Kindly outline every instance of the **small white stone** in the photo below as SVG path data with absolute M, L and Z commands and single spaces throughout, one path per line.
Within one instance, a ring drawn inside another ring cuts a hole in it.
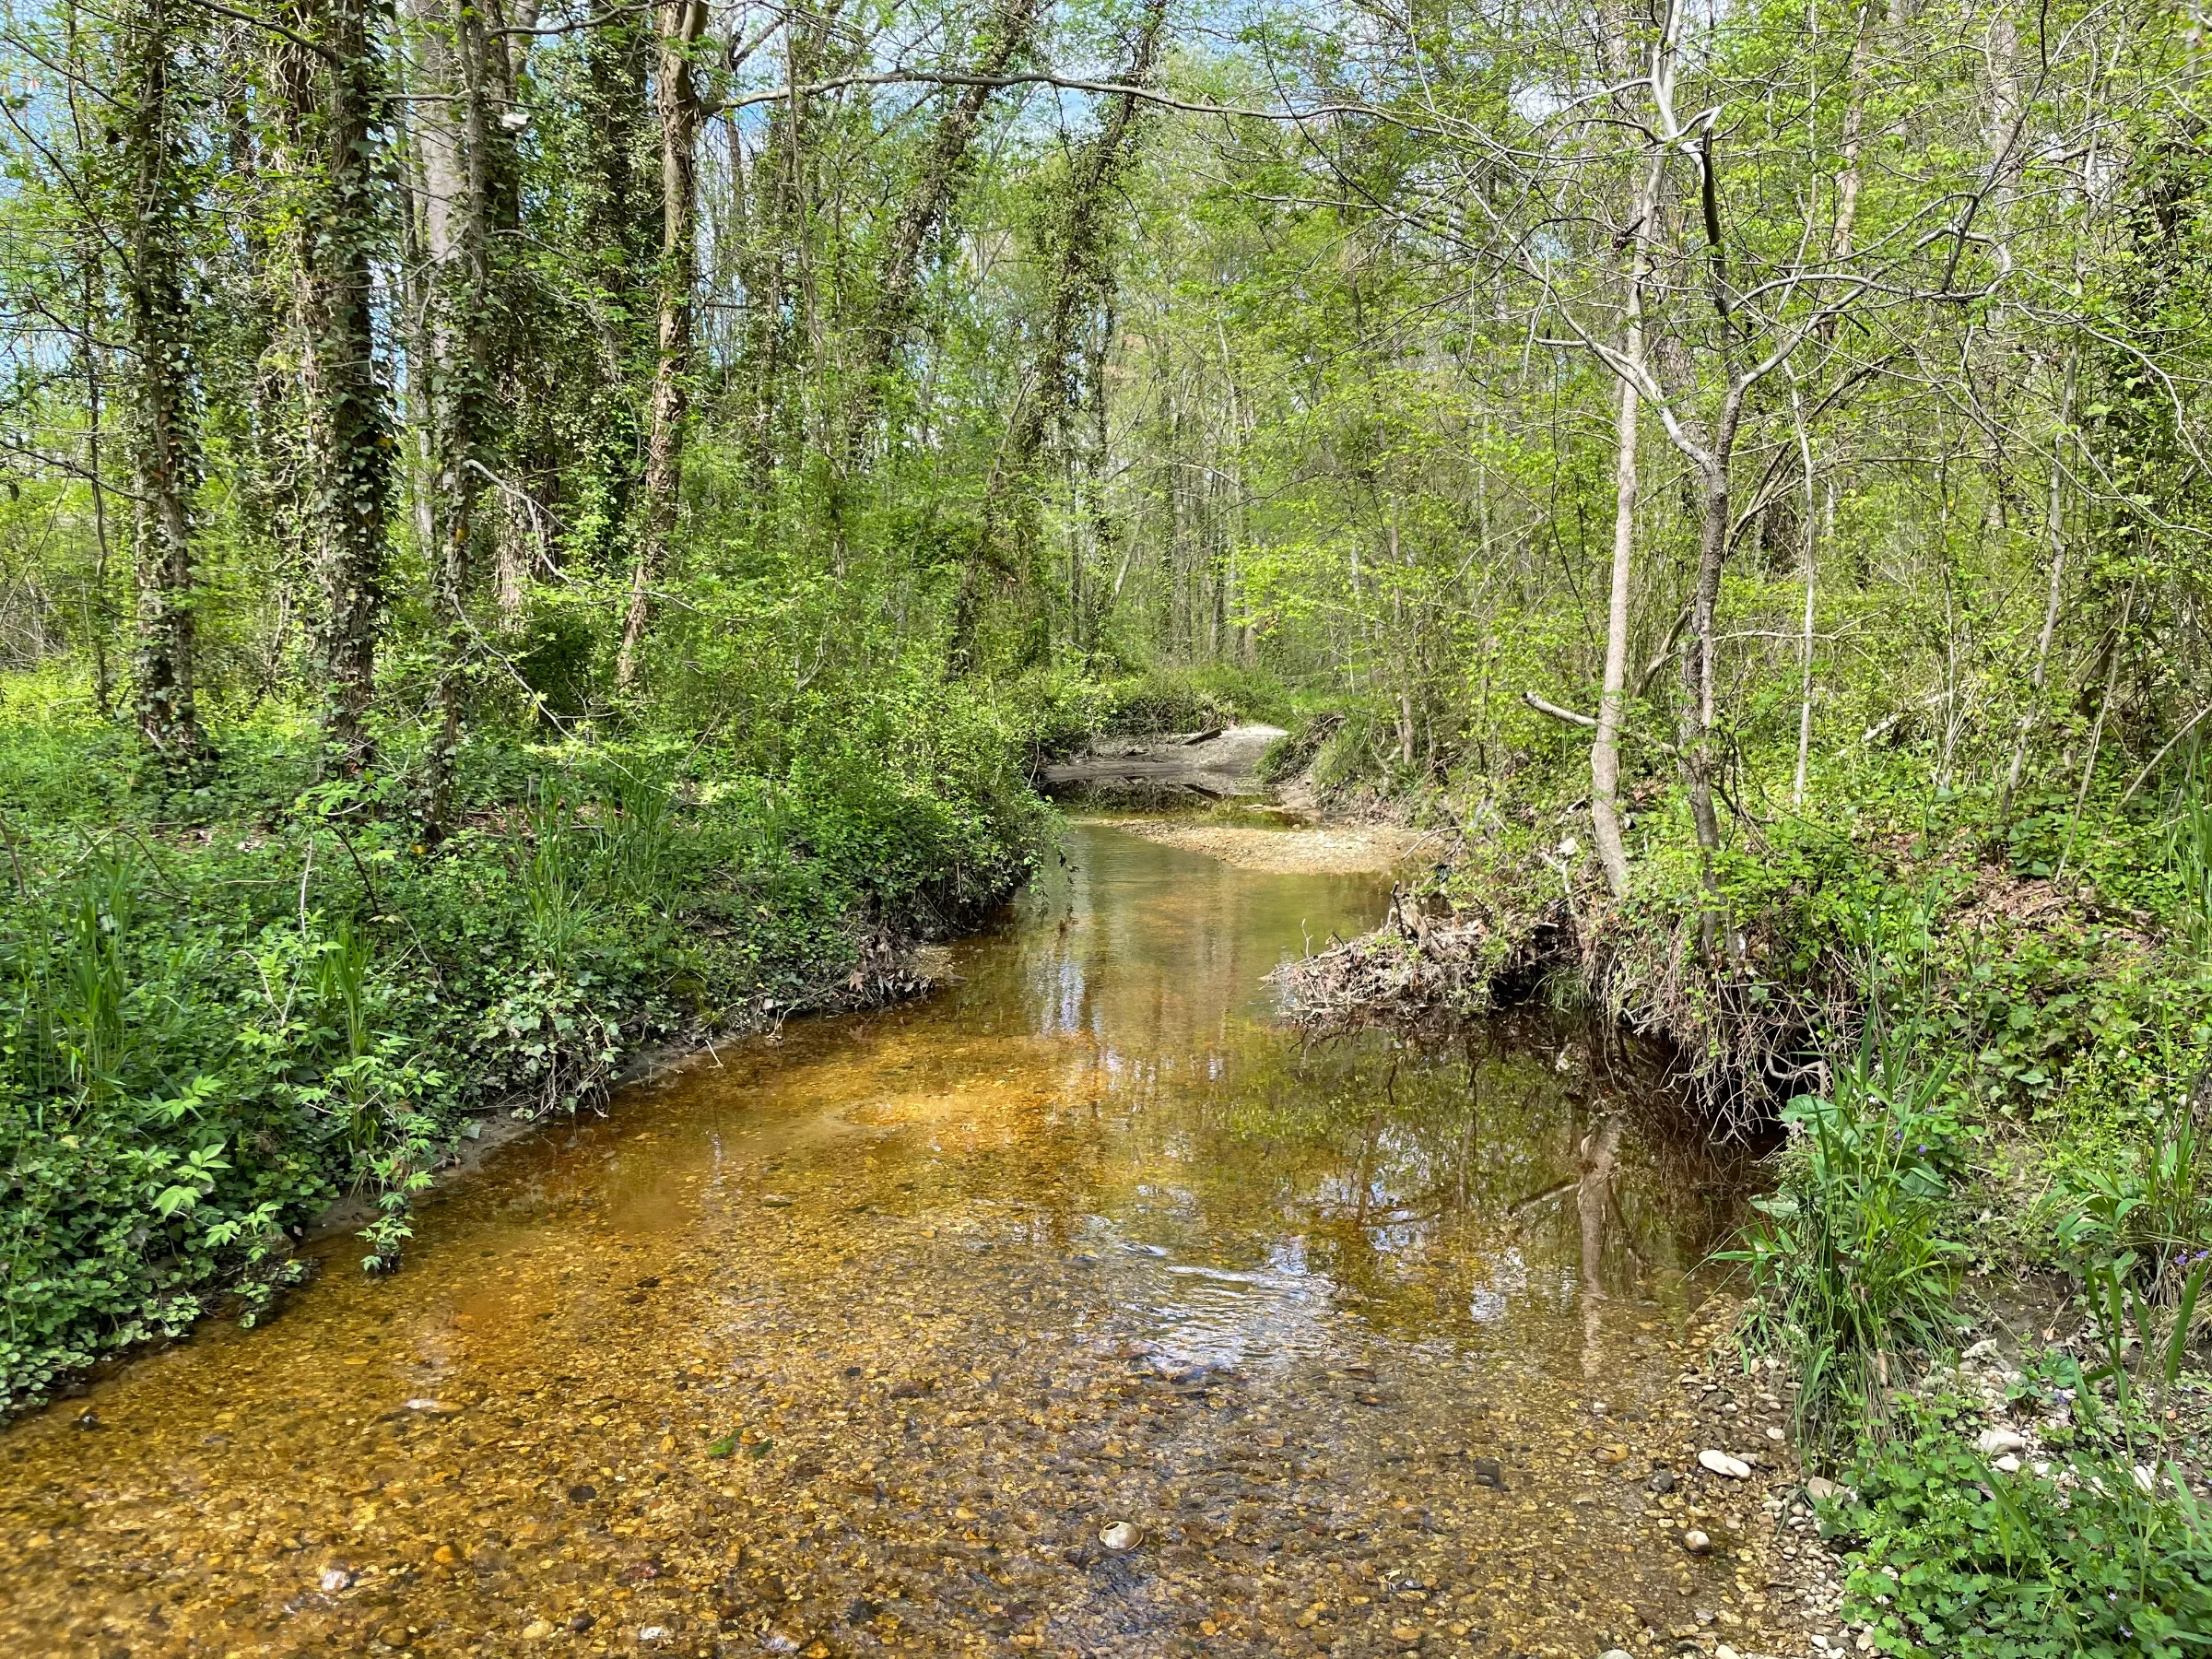
M 1976 1448 L 1983 1456 L 1994 1456 L 2024 1451 L 2029 1443 L 2024 1437 L 2012 1430 L 2002 1428 L 1993 1428 L 1983 1432 L 1975 1442 Z
M 1806 1495 L 1817 1502 L 1835 1497 L 1839 1489 L 1835 1483 L 1825 1477 L 1815 1476 L 1807 1478 L 1805 1483 Z
M 641 1645 L 655 1645 L 671 1640 L 674 1633 L 670 1628 L 657 1625 L 650 1625 L 639 1629 L 638 1639 Z
M 2018 1473 L 2021 1466 L 2021 1460 L 2016 1455 L 2008 1453 L 1994 1460 L 1991 1466 L 1994 1469 L 2008 1474 Z
M 326 1593 L 335 1593 L 349 1587 L 355 1581 L 355 1574 L 349 1570 L 340 1567 L 332 1567 L 324 1570 L 321 1574 L 319 1580 L 320 1588 Z
M 1710 1552 L 1712 1544 L 1707 1534 L 1695 1528 L 1687 1531 L 1683 1537 L 1683 1545 L 1686 1550 L 1694 1555 L 1702 1555 Z
M 1714 1659 L 1739 1659 L 1736 1652 L 1733 1647 L 1725 1643 L 1719 1643 L 1714 1650 Z
M 1124 1552 L 1135 1547 L 1142 1538 L 1141 1529 L 1132 1523 L 1124 1520 L 1117 1520 L 1104 1526 L 1099 1535 L 1100 1542 L 1106 1549 L 1117 1553 Z
M 535 1641 L 543 1640 L 551 1634 L 553 1626 L 543 1618 L 533 1621 L 524 1627 L 521 1633 L 524 1640 Z
M 1770 1426 L 1766 1431 L 1767 1438 L 1771 1441 L 1780 1442 L 1785 1439 L 1784 1431 L 1779 1427 Z
M 1699 1464 L 1708 1471 L 1733 1479 L 1746 1479 L 1751 1475 L 1750 1466 L 1741 1459 L 1715 1449 L 1704 1449 L 1699 1453 Z

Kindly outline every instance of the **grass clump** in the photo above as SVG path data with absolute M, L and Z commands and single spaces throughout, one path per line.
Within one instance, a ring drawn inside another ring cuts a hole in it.
M 1947 1345 L 1964 1248 L 1946 1235 L 1952 1180 L 1959 1155 L 1957 1124 L 1944 1105 L 1942 1075 L 1923 1068 L 1907 1044 L 1868 1039 L 1836 1076 L 1829 1095 L 1794 1100 L 1783 1115 L 1790 1135 L 1778 1190 L 1754 1203 L 1759 1215 L 1740 1248 L 1725 1254 L 1745 1267 L 1754 1297 L 1745 1336 L 1752 1346 L 1785 1358 L 1797 1380 L 1794 1407 L 1797 1442 L 1826 1463 L 1849 1451 L 1860 1426 L 1915 1362 Z

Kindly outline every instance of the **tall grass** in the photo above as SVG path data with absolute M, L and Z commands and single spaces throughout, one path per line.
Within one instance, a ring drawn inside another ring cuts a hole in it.
M 587 835 L 579 823 L 573 805 L 554 782 L 545 782 L 536 786 L 527 812 L 528 842 L 518 853 L 520 882 L 526 906 L 528 936 L 542 965 L 557 970 L 565 969 L 593 926 Z
M 2193 743 L 2176 787 L 2164 845 L 2168 868 L 2180 891 L 2179 917 L 2186 942 L 2199 959 L 2212 959 L 2212 794 L 2205 782 L 2202 747 Z
M 641 771 L 616 772 L 602 794 L 598 827 L 601 863 L 606 889 L 619 900 L 657 909 L 665 904 L 674 875 L 675 829 L 669 787 L 663 780 Z
M 1946 1346 L 1963 1251 L 1944 1236 L 1954 1123 L 1941 1105 L 1944 1077 L 1924 1066 L 1907 1041 L 1868 1034 L 1851 1062 L 1837 1069 L 1828 1099 L 1800 1098 L 1783 1113 L 1790 1134 L 1779 1191 L 1755 1204 L 1759 1216 L 1738 1248 L 1723 1255 L 1746 1268 L 1756 1298 L 1745 1334 L 1751 1346 L 1787 1359 L 1798 1379 L 1794 1424 L 1800 1446 L 1818 1457 L 1834 1457 L 1849 1448 L 1859 1422 L 1879 1415 L 1887 1388 L 1903 1380 L 1903 1361 Z
M 2101 1273 L 2117 1273 L 2131 1288 L 2140 1286 L 2155 1304 L 2171 1305 L 2180 1297 L 2193 1269 L 2212 1257 L 2212 1172 L 2192 1102 L 2184 1100 L 2152 1124 L 2135 1164 L 2089 1164 L 2068 1171 L 2061 1192 L 2068 1212 L 2058 1226 L 2058 1240 L 2086 1284 Z

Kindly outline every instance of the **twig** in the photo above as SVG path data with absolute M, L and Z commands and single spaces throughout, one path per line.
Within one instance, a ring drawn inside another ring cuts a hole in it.
M 1594 731 L 1598 724 L 1595 718 L 1555 704 L 1531 691 L 1524 690 L 1522 700 L 1531 709 L 1558 720 Z M 1677 752 L 1673 745 L 1647 735 L 1623 728 L 1621 735 L 1652 746 L 1671 756 Z
M 380 898 L 374 887 L 372 879 L 339 823 L 333 819 L 331 825 L 361 881 L 370 903 L 372 922 L 382 909 Z
M 2118 804 L 2124 809 L 2151 772 L 2174 747 L 2208 714 L 2212 714 L 2212 704 L 2207 704 L 2183 724 L 2138 772 Z
M 303 942 L 308 933 L 307 894 L 312 875 L 316 841 L 315 833 L 310 830 L 299 889 L 298 911 L 300 935 Z

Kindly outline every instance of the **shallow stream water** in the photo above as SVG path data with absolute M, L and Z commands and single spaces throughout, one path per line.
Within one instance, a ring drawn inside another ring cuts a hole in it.
M 1441 1053 L 1399 1053 L 1379 1039 L 1308 1049 L 1275 1021 L 1265 975 L 1287 957 L 1377 921 L 1387 891 L 1371 878 L 1257 874 L 1095 825 L 1074 827 L 1065 861 L 994 932 L 955 947 L 957 983 L 923 1002 L 723 1048 L 591 1118 L 512 1145 L 426 1206 L 403 1273 L 365 1279 L 345 1238 L 327 1243 L 328 1271 L 261 1330 L 216 1324 L 0 1436 L 0 1653 L 99 1656 L 662 1653 L 1593 1653 L 1724 1621 L 1748 1653 L 1766 1617 L 1750 1524 L 1696 1511 L 1719 1547 L 1702 1559 L 1680 1548 L 1684 1497 L 1653 1498 L 1648 1477 L 1696 1456 L 1676 1378 L 1701 1349 L 1702 1260 L 1735 1218 L 1741 1170 L 1666 1135 L 1653 1084 L 1574 1031 L 1501 1024 Z M 1117 1551 L 1100 1536 L 1119 1521 L 1137 1541 Z

